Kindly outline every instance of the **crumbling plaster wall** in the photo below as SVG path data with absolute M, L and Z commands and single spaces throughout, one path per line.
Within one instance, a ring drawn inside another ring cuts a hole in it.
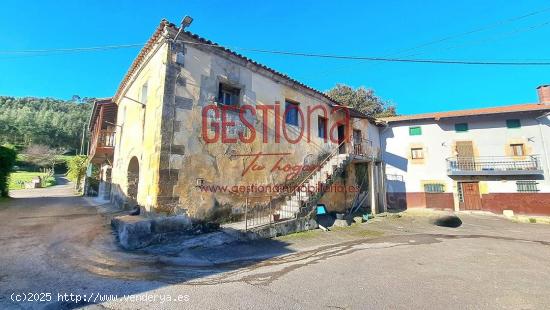
M 279 144 L 274 141 L 275 116 L 273 112 L 269 113 L 268 125 L 269 131 L 267 144 L 262 141 L 263 112 L 258 111 L 255 116 L 248 114 L 247 118 L 256 128 L 256 137 L 252 143 L 206 143 L 201 135 L 202 117 L 202 109 L 216 101 L 219 83 L 223 82 L 241 88 L 240 104 L 259 105 L 273 105 L 280 102 L 282 112 L 286 98 L 299 103 L 305 118 L 307 109 L 323 103 L 322 98 L 317 98 L 286 83 L 278 82 L 260 73 L 242 61 L 234 57 L 223 57 L 205 47 L 188 44 L 173 45 L 166 82 L 162 153 L 161 158 L 161 192 L 172 193 L 173 199 L 177 199 L 177 207 L 185 210 L 194 217 L 204 218 L 210 209 L 216 205 L 242 206 L 245 202 L 244 195 L 213 193 L 201 191 L 197 186 L 197 179 L 204 179 L 204 185 L 249 185 L 282 184 L 287 174 L 280 171 L 270 171 L 281 156 L 271 156 L 259 158 L 257 163 L 263 165 L 266 169 L 259 171 L 251 171 L 243 176 L 243 172 L 254 158 L 234 155 L 264 153 L 289 153 L 280 163 L 293 165 L 313 162 L 320 153 L 333 151 L 336 147 L 335 143 L 318 138 L 317 118 L 322 112 L 318 110 L 311 115 L 310 132 L 311 141 L 308 142 L 306 136 L 297 144 L 291 144 L 282 136 Z M 329 131 L 342 116 L 331 115 L 329 110 L 328 126 Z M 184 65 L 176 62 L 178 52 L 184 53 Z M 355 126 L 363 127 L 359 121 Z M 280 115 L 280 122 L 285 122 Z M 361 129 L 366 133 L 366 126 Z M 293 139 L 292 131 L 288 130 Z
M 159 184 L 159 168 L 162 114 L 167 54 L 168 56 L 168 45 L 162 40 L 154 46 L 150 53 L 146 55 L 144 65 L 131 77 L 129 82 L 123 91 L 118 102 L 117 132 L 116 136 L 112 179 L 113 183 L 112 200 L 120 205 L 126 201 L 128 185 L 128 166 L 131 159 L 135 156 L 139 162 L 139 179 L 137 203 L 149 210 L 157 203 Z M 147 84 L 146 99 L 142 87 Z

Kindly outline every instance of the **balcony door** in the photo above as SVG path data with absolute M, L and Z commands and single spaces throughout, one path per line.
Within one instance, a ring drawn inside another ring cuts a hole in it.
M 482 206 L 481 198 L 479 190 L 479 182 L 459 182 L 460 200 L 460 210 L 481 210 Z
M 474 152 L 473 145 L 472 141 L 457 141 L 456 146 L 457 158 L 458 168 L 462 170 L 472 170 L 470 171 L 476 170 L 475 167 Z

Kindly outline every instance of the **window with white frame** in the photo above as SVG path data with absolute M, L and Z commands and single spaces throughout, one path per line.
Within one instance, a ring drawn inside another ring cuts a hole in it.
M 419 147 L 415 147 L 411 148 L 411 159 L 423 159 L 424 157 L 424 153 L 423 148 Z

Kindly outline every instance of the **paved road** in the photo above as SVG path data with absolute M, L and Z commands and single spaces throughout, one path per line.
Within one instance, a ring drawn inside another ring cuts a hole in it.
M 73 196 L 70 183 L 48 189 L 13 193 L 17 198 L 0 204 L 0 309 L 40 308 L 54 309 L 75 307 L 121 309 L 159 308 L 188 309 L 333 309 L 407 309 L 414 308 L 437 309 L 537 309 L 550 308 L 550 225 L 520 224 L 490 216 L 460 215 L 465 223 L 457 229 L 432 226 L 427 216 L 378 219 L 371 223 L 348 230 L 328 233 L 316 232 L 250 245 L 232 245 L 201 252 L 206 256 L 226 256 L 238 251 L 242 256 L 257 257 L 258 252 L 271 253 L 259 262 L 245 261 L 206 267 L 190 267 L 174 260 L 170 250 L 151 253 L 123 251 L 117 247 L 108 222 L 86 199 Z M 40 296 L 49 302 L 13 302 L 14 293 L 53 293 Z M 95 300 L 75 304 L 58 298 L 65 293 L 79 294 Z M 124 294 L 131 294 L 134 299 L 124 299 Z M 118 299 L 100 302 L 104 298 L 114 299 L 115 294 Z M 168 302 L 168 298 L 182 300 Z

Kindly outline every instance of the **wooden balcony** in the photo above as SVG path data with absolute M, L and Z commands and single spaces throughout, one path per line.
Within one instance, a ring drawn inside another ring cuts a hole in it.
M 89 156 L 93 162 L 95 157 L 112 157 L 114 153 L 115 139 L 115 131 L 111 130 L 100 130 L 95 134 L 93 135 L 90 141 L 90 149 Z
M 117 106 L 108 99 L 96 101 L 91 115 L 89 128 L 90 130 L 90 136 L 88 154 L 91 161 L 95 163 L 100 163 L 106 161 L 112 161 L 115 144 L 116 124 Z

